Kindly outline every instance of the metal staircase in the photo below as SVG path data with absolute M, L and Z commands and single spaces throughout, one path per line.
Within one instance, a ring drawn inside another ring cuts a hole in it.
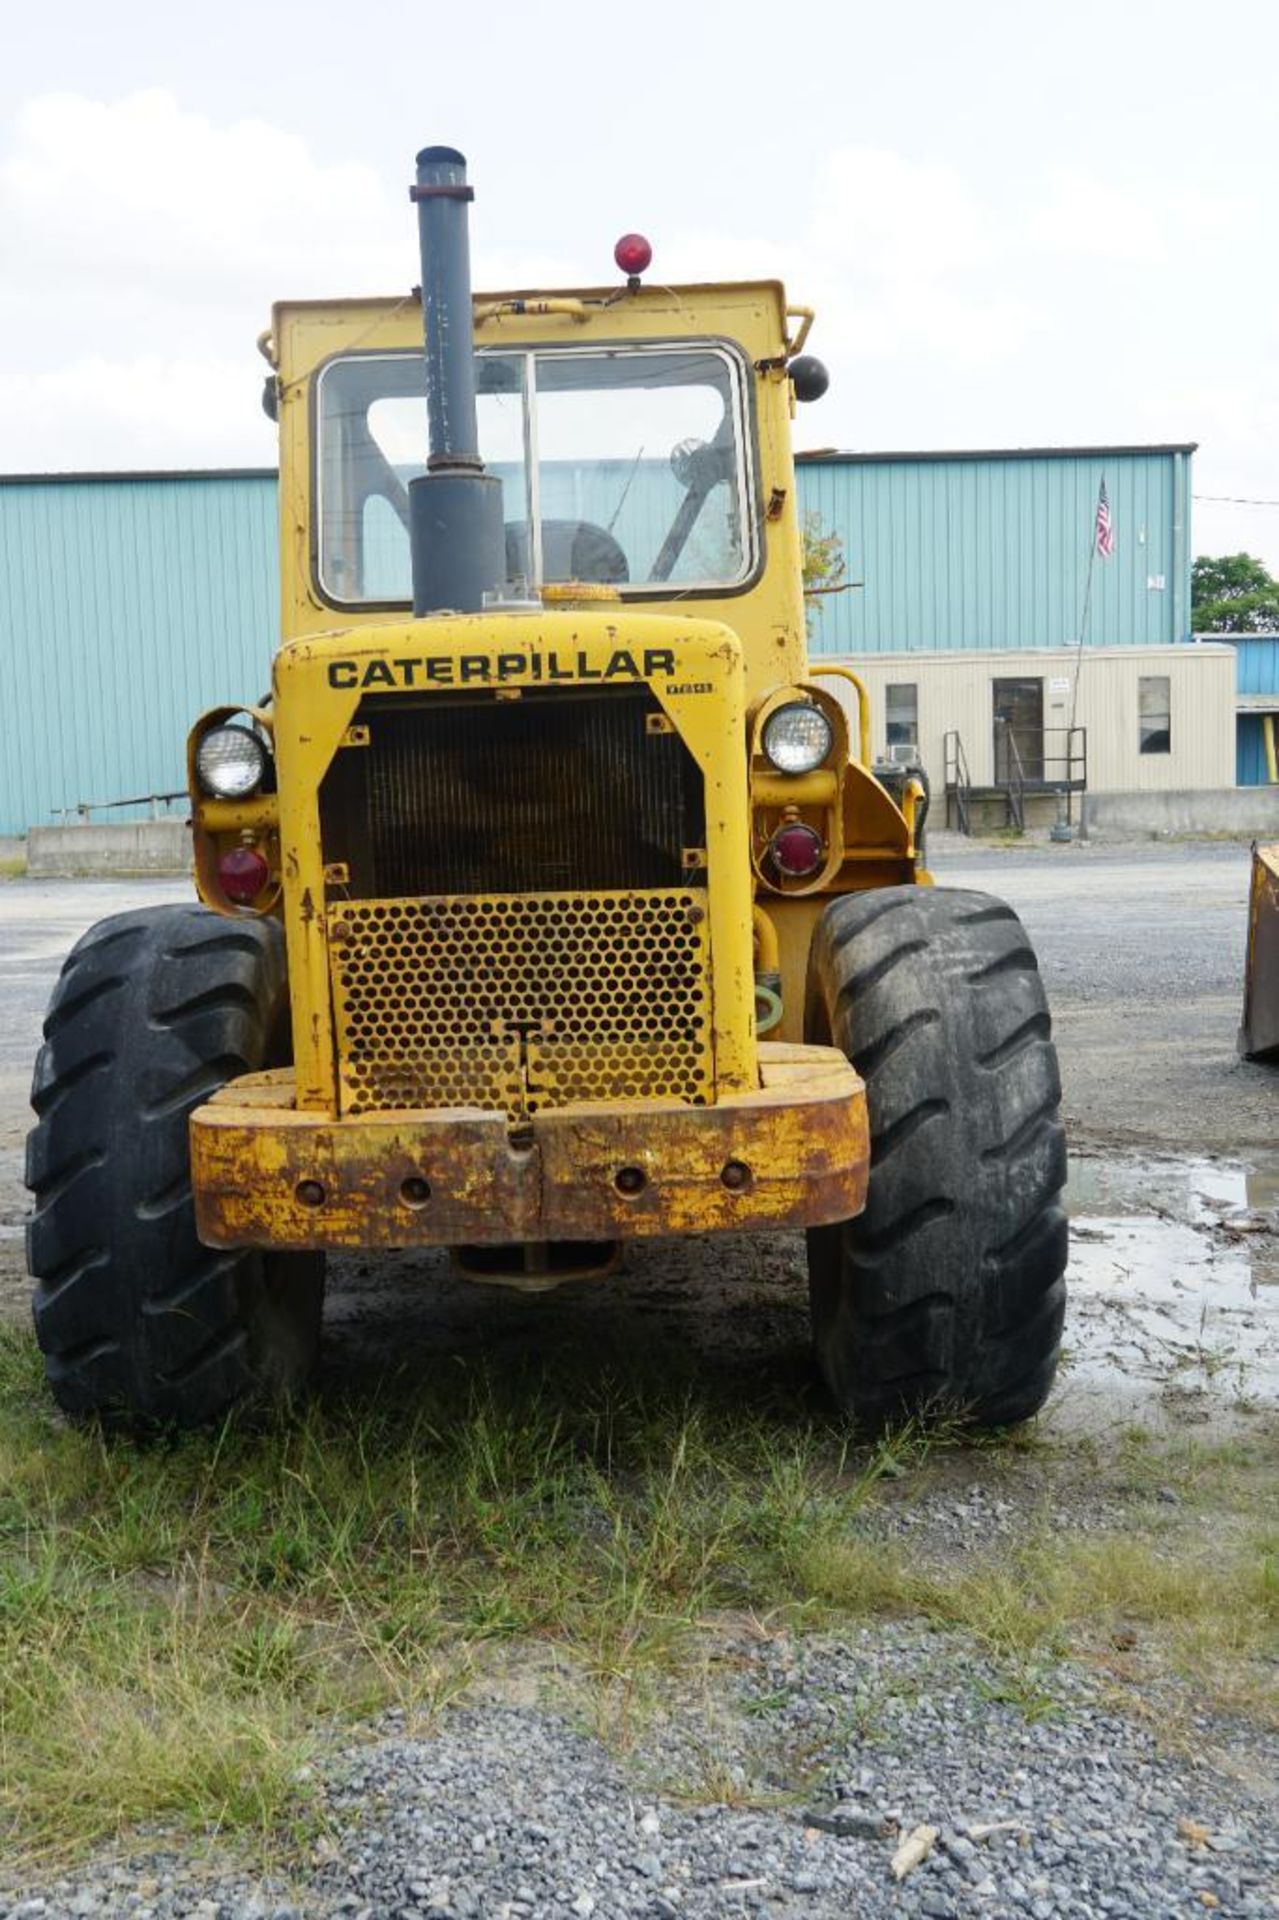
M 1021 833 L 1027 828 L 1027 796 L 1050 794 L 1065 800 L 1067 819 L 1073 810 L 1073 796 L 1087 790 L 1087 737 L 1085 728 L 1036 729 L 1029 750 L 1033 773 L 1028 776 L 1026 762 L 1013 729 L 1007 726 L 998 733 L 994 780 L 989 786 L 974 787 L 962 738 L 955 728 L 944 734 L 945 821 L 947 828 L 971 836 L 978 805 L 994 800 L 1002 804 L 1004 827 Z

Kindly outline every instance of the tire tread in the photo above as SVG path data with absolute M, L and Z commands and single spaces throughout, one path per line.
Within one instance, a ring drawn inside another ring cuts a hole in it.
M 1053 1382 L 1064 1312 L 1067 1227 L 1059 1199 L 1066 1169 L 1059 1115 L 1060 1083 L 1042 979 L 1021 922 L 1007 903 L 970 891 L 906 887 L 844 897 L 829 906 L 814 934 L 808 998 L 812 1036 L 841 1046 L 866 1082 L 871 1132 L 871 1177 L 865 1213 L 841 1227 L 809 1233 L 815 1339 L 826 1380 L 843 1406 L 870 1428 L 943 1402 L 985 1424 L 1003 1424 L 1037 1412 Z
M 26 1179 L 36 1201 L 27 1229 L 28 1263 L 34 1279 L 33 1312 L 51 1390 L 71 1415 L 117 1414 L 155 1424 L 200 1425 L 267 1383 L 300 1387 L 315 1355 L 323 1259 L 209 1250 L 195 1235 L 187 1127 L 192 1109 L 235 1075 L 268 1065 L 273 1038 L 284 1029 L 287 981 L 281 930 L 270 920 L 232 925 L 200 906 L 177 906 L 118 915 L 89 930 L 69 955 L 53 990 L 31 1094 L 37 1120 L 28 1138 Z

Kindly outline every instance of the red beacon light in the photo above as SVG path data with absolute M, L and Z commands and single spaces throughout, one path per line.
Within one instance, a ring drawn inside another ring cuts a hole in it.
M 634 283 L 650 264 L 652 259 L 652 247 L 642 234 L 631 232 L 621 236 L 614 249 L 614 259 L 618 268 Z

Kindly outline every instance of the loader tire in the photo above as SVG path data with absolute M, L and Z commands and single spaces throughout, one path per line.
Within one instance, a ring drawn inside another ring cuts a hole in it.
M 1011 907 L 982 893 L 907 886 L 848 896 L 830 904 L 817 925 L 811 951 L 806 1017 L 808 1038 L 840 1046 L 866 1082 L 871 1143 L 868 1201 L 860 1218 L 808 1233 L 812 1323 L 819 1366 L 837 1403 L 869 1430 L 925 1410 L 953 1410 L 983 1426 L 1007 1425 L 1036 1413 L 1048 1395 L 1057 1363 L 1064 1314 L 1067 1220 L 1059 1201 L 1067 1173 L 1058 1069 L 1043 985 L 1025 931 Z
M 215 1419 L 240 1399 L 285 1397 L 300 1390 L 317 1357 L 324 1276 L 323 1256 L 210 1250 L 196 1238 L 187 1122 L 192 1111 L 231 1078 L 287 1056 L 287 978 L 282 935 L 274 922 L 228 920 L 194 904 L 123 913 L 93 926 L 71 951 L 52 995 L 34 1075 L 32 1104 L 39 1118 L 27 1141 L 26 1182 L 35 1200 L 26 1235 L 36 1330 L 53 1396 L 67 1413 L 114 1415 L 148 1424 L 194 1426 Z

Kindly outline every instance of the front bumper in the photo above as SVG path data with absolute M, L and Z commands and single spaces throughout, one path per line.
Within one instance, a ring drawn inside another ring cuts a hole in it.
M 673 1101 L 578 1105 L 539 1112 L 531 1121 L 531 1144 L 513 1146 L 505 1114 L 473 1109 L 386 1112 L 339 1120 L 295 1108 L 291 1070 L 248 1075 L 232 1082 L 191 1115 L 192 1172 L 198 1232 L 208 1246 L 295 1249 L 485 1245 L 543 1241 L 603 1241 L 710 1230 L 815 1226 L 853 1217 L 863 1208 L 870 1162 L 864 1085 L 843 1055 L 833 1048 L 761 1043 L 761 1087 L 700 1109 Z

